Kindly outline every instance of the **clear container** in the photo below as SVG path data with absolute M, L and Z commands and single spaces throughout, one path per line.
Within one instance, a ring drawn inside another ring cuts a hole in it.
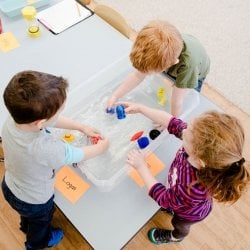
M 121 82 L 129 72 L 125 72 L 97 90 L 90 91 L 88 96 L 84 98 L 82 96 L 86 91 L 86 87 L 78 88 L 74 93 L 73 90 L 70 94 L 74 101 L 69 104 L 66 114 L 83 123 L 94 127 L 100 130 L 102 134 L 110 139 L 110 146 L 107 152 L 101 155 L 89 160 L 78 163 L 80 169 L 94 185 L 98 187 L 100 191 L 111 191 L 127 174 L 129 168 L 126 164 L 127 153 L 134 148 L 138 148 L 137 141 L 130 141 L 131 137 L 136 133 L 140 131 L 144 131 L 143 136 L 149 137 L 149 133 L 154 127 L 151 121 L 140 114 L 134 115 L 127 115 L 125 119 L 118 119 L 116 113 L 110 114 L 105 112 L 105 106 L 109 97 L 113 91 Z M 123 100 L 142 103 L 153 108 L 170 111 L 171 89 L 168 88 L 164 81 L 164 77 L 157 75 L 157 76 L 145 78 L 144 82 L 124 97 Z M 184 100 L 184 109 L 181 117 L 184 118 L 199 104 L 199 93 L 191 90 Z M 149 146 L 143 149 L 143 153 L 154 152 L 169 135 L 167 131 L 163 131 L 155 140 L 150 140 Z M 73 143 L 77 146 L 88 145 L 88 139 L 79 133 L 74 131 L 69 131 L 75 134 L 76 139 Z M 158 92 L 160 88 L 165 88 L 164 93 L 166 100 L 165 104 L 160 106 Z M 68 130 L 61 133 L 60 138 Z

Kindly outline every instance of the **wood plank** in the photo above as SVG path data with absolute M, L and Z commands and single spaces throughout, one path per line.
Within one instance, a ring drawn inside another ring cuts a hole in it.
M 0 220 L 0 249 L 3 250 L 14 250 L 12 249 L 19 250 L 23 250 L 23 247 L 21 243 L 16 239 L 16 235 L 12 232 L 14 231 L 10 231 L 8 227 L 2 219 L 1 217 Z

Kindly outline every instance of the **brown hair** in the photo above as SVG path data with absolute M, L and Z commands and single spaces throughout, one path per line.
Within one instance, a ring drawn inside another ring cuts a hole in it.
M 138 34 L 134 43 L 132 50 L 130 54 L 130 59 L 134 67 L 141 72 L 146 73 L 151 71 L 156 72 L 160 72 L 165 70 L 171 66 L 175 64 L 182 50 L 183 46 L 183 41 L 180 32 L 172 25 L 164 21 L 151 21 L 149 24 L 142 28 L 142 29 Z
M 5 104 L 8 110 L 16 123 L 21 124 L 25 124 L 30 123 L 37 120 L 44 119 L 48 119 L 55 115 L 59 108 L 62 106 L 66 99 L 66 92 L 68 85 L 67 81 L 64 78 L 45 73 L 33 71 L 22 71 L 24 72 L 17 73 L 10 81 L 5 90 L 3 95 Z
M 242 194 L 250 180 L 249 170 L 246 168 L 250 166 L 245 161 L 242 155 L 244 140 L 244 132 L 242 127 L 238 120 L 235 117 L 215 111 L 211 111 L 203 114 L 194 120 L 192 127 L 192 151 L 195 158 L 202 160 L 205 166 L 200 168 L 197 173 L 198 181 L 202 183 L 206 186 L 213 197 L 220 202 L 234 202 L 238 200 Z

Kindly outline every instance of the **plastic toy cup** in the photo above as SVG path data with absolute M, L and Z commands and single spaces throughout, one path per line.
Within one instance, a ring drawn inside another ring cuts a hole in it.
M 75 140 L 75 136 L 74 135 L 70 133 L 66 133 L 65 135 L 64 133 L 63 140 L 69 143 L 74 141 Z
M 140 131 L 136 133 L 130 138 L 130 141 L 134 141 L 137 140 L 143 135 L 144 131 Z
M 102 137 L 97 136 L 99 137 L 92 136 L 91 138 L 90 136 L 90 140 L 91 144 L 97 144 L 98 142 L 101 138 Z
M 107 108 L 106 111 L 106 113 L 113 114 L 115 113 L 115 109 L 113 108 Z
M 149 139 L 146 137 L 142 137 L 138 139 L 137 142 L 140 149 L 142 149 L 146 148 L 149 144 Z
M 154 140 L 155 139 L 162 133 L 158 130 L 156 129 L 154 129 L 150 131 L 149 134 L 150 139 Z
M 122 105 L 118 105 L 117 107 L 116 105 L 116 109 L 117 117 L 118 119 L 122 119 L 126 118 L 126 115 L 124 110 L 124 106 Z

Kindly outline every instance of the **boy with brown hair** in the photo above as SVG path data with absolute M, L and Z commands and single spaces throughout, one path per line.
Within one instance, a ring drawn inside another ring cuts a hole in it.
M 111 109 L 120 98 L 129 92 L 142 82 L 147 75 L 154 73 L 158 73 L 162 72 L 174 81 L 172 92 L 171 105 L 171 114 L 178 117 L 182 111 L 183 100 L 189 89 L 195 89 L 200 92 L 204 80 L 209 71 L 210 63 L 209 57 L 201 44 L 194 36 L 183 34 L 182 36 L 179 31 L 172 25 L 164 21 L 152 21 L 144 27 L 142 29 L 137 36 L 130 54 L 130 59 L 135 69 L 122 83 L 114 92 L 107 102 L 107 109 Z
M 47 128 L 51 126 L 59 128 L 77 130 L 88 136 L 100 136 L 97 130 L 60 115 L 65 105 L 67 87 L 68 83 L 64 78 L 40 72 L 32 71 L 24 71 L 17 74 L 11 79 L 4 92 L 4 102 L 11 116 L 5 122 L 2 132 L 2 138 L 5 160 L 5 174 L 2 183 L 2 190 L 5 198 L 14 210 L 15 209 L 20 215 L 20 230 L 26 234 L 26 240 L 25 245 L 27 250 L 36 250 L 57 245 L 63 237 L 63 233 L 62 229 L 56 228 L 52 228 L 51 223 L 53 215 L 54 199 L 54 191 L 55 171 L 66 164 L 71 164 L 97 156 L 107 150 L 109 144 L 107 139 L 103 138 L 95 145 L 86 146 L 81 148 L 72 146 L 53 136 Z

